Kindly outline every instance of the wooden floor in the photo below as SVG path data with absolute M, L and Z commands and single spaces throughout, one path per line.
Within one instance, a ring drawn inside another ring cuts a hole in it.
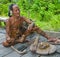
M 28 52 L 27 53 L 23 55 L 19 54 L 9 47 L 9 48 L 4 47 L 2 44 L 2 42 L 6 39 L 5 32 L 6 34 L 5 29 L 0 28 L 0 57 L 60 57 L 60 45 L 56 45 L 57 49 L 58 52 L 53 53 L 55 54 L 47 55 L 41 55 L 34 53 L 33 54 L 30 50 L 29 52 L 29 47 L 27 48 Z M 32 40 L 39 34 L 34 33 L 32 34 L 31 35 L 26 38 L 30 40 L 32 39 Z M 23 44 L 16 44 L 14 47 L 18 49 L 22 47 L 24 44 L 25 46 L 29 44 L 25 43 L 21 43 Z M 41 36 L 40 35 L 40 40 L 43 41 L 47 41 L 47 39 Z

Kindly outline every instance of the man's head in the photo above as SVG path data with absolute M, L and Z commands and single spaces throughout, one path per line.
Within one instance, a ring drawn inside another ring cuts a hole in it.
M 11 4 L 9 7 L 9 11 L 8 15 L 9 17 L 14 16 L 19 17 L 20 16 L 20 12 L 19 7 L 15 4 Z

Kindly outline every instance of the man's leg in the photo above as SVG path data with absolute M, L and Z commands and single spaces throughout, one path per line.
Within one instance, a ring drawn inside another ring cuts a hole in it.
M 48 39 L 50 38 L 47 34 L 38 27 L 36 26 L 34 26 L 34 28 L 33 26 L 31 30 L 26 30 L 24 33 L 25 37 L 24 35 L 24 40 L 26 39 L 26 35 L 27 36 L 30 34 L 32 34 L 30 33 L 35 31 L 39 34 L 40 34 Z
M 26 40 L 26 37 L 30 34 L 35 31 L 40 32 L 36 30 L 38 30 L 38 28 L 36 27 L 34 27 L 30 30 L 26 30 L 23 34 L 21 38 L 18 39 L 21 39 L 17 41 L 23 42 L 27 41 L 28 43 L 28 40 Z
M 32 34 L 30 33 L 34 31 L 31 30 L 27 30 L 21 35 L 23 36 L 19 37 L 20 38 L 15 41 L 19 43 L 25 42 L 29 42 L 30 41 L 26 40 L 26 37 L 30 34 Z
M 23 33 L 22 37 L 18 38 L 21 39 L 17 41 L 24 42 L 25 41 L 27 36 L 30 34 L 32 34 L 30 33 L 35 31 L 39 34 L 41 34 L 41 35 L 46 37 L 47 38 L 48 38 L 47 34 L 38 27 L 36 26 L 34 26 L 34 28 L 33 26 L 31 30 L 27 30 Z

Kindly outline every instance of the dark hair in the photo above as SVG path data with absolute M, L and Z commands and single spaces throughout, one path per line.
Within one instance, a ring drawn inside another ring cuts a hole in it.
M 11 17 L 11 15 L 10 11 L 14 10 L 13 9 L 13 6 L 17 4 L 11 4 L 9 7 L 8 16 Z

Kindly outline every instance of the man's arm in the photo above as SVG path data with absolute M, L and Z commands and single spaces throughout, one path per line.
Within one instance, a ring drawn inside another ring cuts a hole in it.
M 44 31 L 39 28 L 38 27 L 38 31 L 40 34 L 48 39 L 51 38 L 51 37 L 47 35 Z M 33 22 L 29 19 L 25 19 L 25 21 L 30 25 L 28 27 L 30 28 L 32 26 Z M 36 25 L 36 27 L 37 27 L 37 26 Z
M 23 17 L 24 21 L 28 23 L 29 24 L 33 23 L 32 22 L 31 20 Z
M 10 25 L 9 18 L 6 22 L 6 39 L 8 40 L 10 37 Z

